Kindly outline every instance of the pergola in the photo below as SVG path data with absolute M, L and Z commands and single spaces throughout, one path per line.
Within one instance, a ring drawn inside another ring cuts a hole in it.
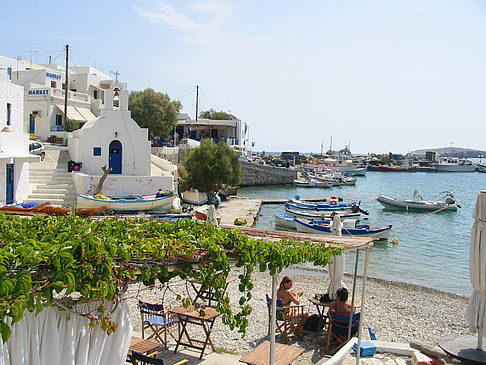
M 354 307 L 354 301 L 356 289 L 356 282 L 359 258 L 359 253 L 361 249 L 366 249 L 365 261 L 363 273 L 363 281 L 361 299 L 362 303 L 361 308 L 361 314 L 358 332 L 358 345 L 356 357 L 356 365 L 359 365 L 361 342 L 362 326 L 364 315 L 367 273 L 370 257 L 370 250 L 373 245 L 374 237 L 350 237 L 321 235 L 302 233 L 251 228 L 247 227 L 223 226 L 220 227 L 229 229 L 238 228 L 242 233 L 251 238 L 273 242 L 283 240 L 305 241 L 314 242 L 325 242 L 331 244 L 341 244 L 344 251 L 356 251 L 356 256 L 354 268 L 352 296 L 352 301 L 351 306 Z M 276 319 L 277 285 L 277 273 L 272 276 L 272 295 L 271 318 L 270 341 L 270 352 L 269 365 L 275 364 L 275 347 Z M 348 341 L 350 337 L 351 325 L 348 332 Z

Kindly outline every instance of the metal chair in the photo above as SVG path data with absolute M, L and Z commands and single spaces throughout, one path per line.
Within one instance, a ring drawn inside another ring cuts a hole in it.
M 132 352 L 131 358 L 130 361 L 135 365 L 165 365 L 165 363 L 163 359 L 159 359 L 141 354 L 142 353 Z M 185 359 L 178 362 L 172 365 L 180 365 L 187 364 L 189 360 Z
M 150 336 L 145 339 L 149 340 L 155 338 L 164 345 L 165 350 L 168 348 L 167 333 L 175 339 L 178 339 L 179 329 L 179 323 L 176 315 L 169 314 L 162 304 L 155 304 L 144 302 L 140 300 L 138 304 L 141 316 L 142 328 L 142 338 L 145 338 L 145 330 L 150 328 L 153 332 Z M 172 332 L 176 326 L 178 330 L 177 338 Z M 161 337 L 163 333 L 163 338 Z
M 276 327 L 277 331 L 281 334 L 284 342 L 286 342 L 291 335 L 294 335 L 300 339 L 304 334 L 303 327 L 308 314 L 303 311 L 304 305 L 295 305 L 283 306 L 282 301 L 277 298 Z M 270 333 L 270 324 L 272 299 L 266 294 L 267 307 L 268 309 L 268 333 Z
M 331 354 L 335 352 L 343 346 L 348 340 L 349 323 L 350 313 L 340 313 L 332 312 L 330 318 L 328 327 L 327 348 L 328 354 L 332 346 Z M 356 313 L 352 315 L 351 328 L 351 336 L 353 336 L 357 333 L 359 325 L 360 317 L 360 313 Z

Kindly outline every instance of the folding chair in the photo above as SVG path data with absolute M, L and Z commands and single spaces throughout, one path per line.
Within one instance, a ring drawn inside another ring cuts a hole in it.
M 149 340 L 155 338 L 164 345 L 164 349 L 168 349 L 167 334 L 171 335 L 175 339 L 179 338 L 177 333 L 177 337 L 171 332 L 175 327 L 179 328 L 178 320 L 176 315 L 170 314 L 165 310 L 163 304 L 153 304 L 144 302 L 140 300 L 138 304 L 141 316 L 142 328 L 142 338 L 145 338 L 145 330 L 150 328 L 153 332 L 150 336 L 145 339 Z M 163 339 L 161 336 L 163 331 Z
M 327 352 L 329 353 L 331 346 L 332 348 L 331 354 L 335 352 L 343 346 L 347 341 L 348 332 L 349 328 L 349 323 L 350 313 L 340 313 L 332 312 L 328 327 L 327 348 Z M 351 328 L 351 336 L 353 336 L 357 333 L 359 325 L 360 317 L 360 313 L 356 313 L 352 315 Z
M 165 363 L 163 359 L 159 359 L 141 354 L 142 353 L 132 352 L 131 359 L 132 364 L 137 365 L 165 365 Z M 180 365 L 187 364 L 189 360 L 185 359 L 187 360 L 182 360 L 172 365 Z
M 282 336 L 283 341 L 286 342 L 289 336 L 294 335 L 300 339 L 303 335 L 303 326 L 308 314 L 303 312 L 304 305 L 295 305 L 283 306 L 281 300 L 277 299 L 276 326 L 277 330 Z M 266 294 L 268 313 L 268 333 L 270 333 L 271 317 L 271 311 L 272 299 Z

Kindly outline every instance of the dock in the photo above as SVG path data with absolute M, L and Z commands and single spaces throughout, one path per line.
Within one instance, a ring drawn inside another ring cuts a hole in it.
M 246 226 L 251 227 L 255 224 L 256 218 L 258 215 L 262 204 L 262 200 L 258 199 L 236 197 L 232 197 L 225 201 L 222 201 L 218 208 L 218 212 L 220 212 L 222 218 L 221 220 L 221 224 L 226 225 L 233 225 L 236 219 L 240 218 L 247 221 Z
M 266 199 L 262 200 L 262 203 L 265 204 L 286 204 L 284 203 L 288 202 L 288 198 L 286 199 Z M 329 197 L 313 197 L 309 198 L 300 198 L 301 201 L 314 202 L 321 202 L 328 201 L 329 199 Z

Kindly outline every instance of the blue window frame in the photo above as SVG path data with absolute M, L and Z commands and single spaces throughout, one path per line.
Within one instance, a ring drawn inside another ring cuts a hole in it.
M 10 81 L 12 77 L 12 68 L 10 67 L 7 68 L 7 72 L 9 79 Z
M 96 156 L 101 156 L 101 147 L 94 147 L 93 150 L 93 155 Z
M 7 125 L 11 125 L 11 104 L 9 103 L 7 103 Z
M 57 114 L 56 117 L 56 125 L 58 126 L 62 126 L 62 115 Z

